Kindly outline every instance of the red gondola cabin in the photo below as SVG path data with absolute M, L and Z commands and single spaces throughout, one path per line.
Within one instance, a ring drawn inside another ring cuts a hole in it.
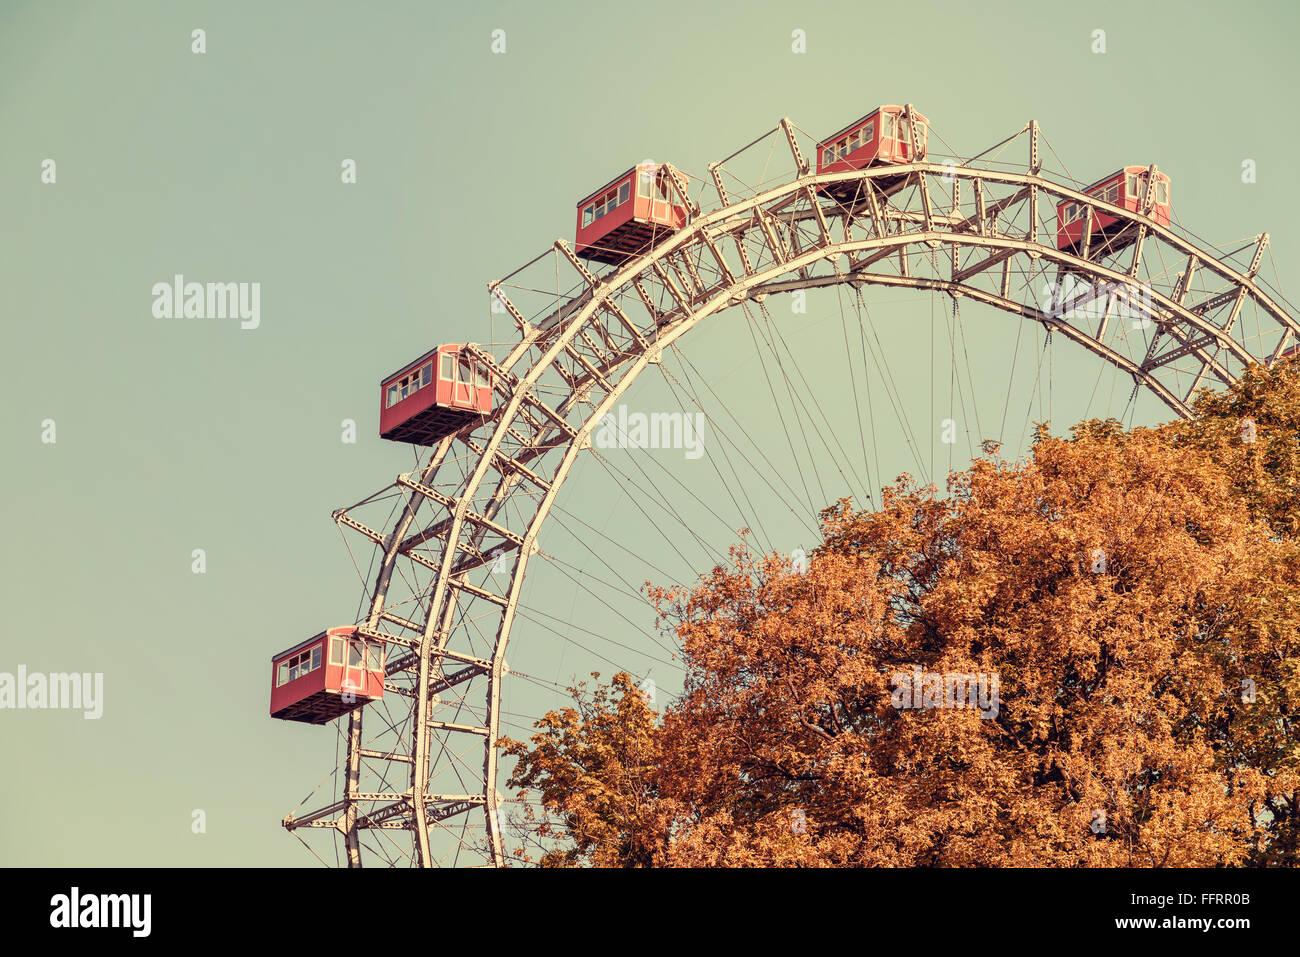
M 1147 185 L 1148 167 L 1129 166 L 1110 175 L 1083 191 L 1099 200 L 1135 212 L 1140 212 Z M 1129 223 L 1094 207 L 1092 215 L 1091 248 L 1099 251 L 1104 243 L 1106 252 L 1114 252 L 1134 241 L 1135 235 Z M 1074 252 L 1082 246 L 1085 206 L 1070 200 L 1058 205 L 1057 240 L 1058 249 Z M 1149 215 L 1154 222 L 1167 227 L 1171 221 L 1171 197 L 1169 176 L 1157 170 L 1155 177 L 1154 202 Z
M 875 166 L 925 161 L 927 152 L 928 118 L 913 109 L 912 116 L 916 123 L 916 154 L 914 159 L 910 124 L 903 106 L 883 105 L 817 145 L 817 173 L 835 173 Z M 843 203 L 855 203 L 863 185 L 857 181 L 819 187 L 819 192 Z M 887 195 L 895 192 L 907 183 L 908 175 L 874 178 L 875 186 Z
M 359 637 L 356 626 L 344 626 L 330 629 L 272 657 L 270 715 L 275 718 L 322 725 L 367 703 L 382 699 L 385 679 L 384 643 Z
M 400 442 L 431 446 L 492 410 L 492 390 L 488 370 L 461 344 L 448 344 L 437 347 L 383 380 L 381 387 L 380 433 L 382 438 Z
M 632 168 L 578 203 L 575 243 L 577 256 L 612 265 L 620 265 L 667 237 L 688 222 L 689 210 L 672 183 L 669 164 L 644 163 Z M 689 190 L 689 177 L 674 169 L 684 189 Z

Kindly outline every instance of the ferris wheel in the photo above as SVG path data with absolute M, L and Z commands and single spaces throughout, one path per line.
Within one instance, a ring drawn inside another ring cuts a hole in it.
M 599 460 L 651 523 L 678 498 L 698 498 L 698 488 L 655 485 L 646 473 L 618 470 L 595 437 L 615 423 L 618 403 L 641 374 L 655 368 L 673 393 L 726 404 L 689 359 L 687 333 L 723 312 L 745 317 L 759 352 L 790 355 L 768 302 L 826 287 L 849 301 L 845 330 L 867 328 L 868 287 L 923 291 L 950 303 L 955 321 L 964 302 L 986 306 L 1088 353 L 1128 384 L 1186 418 L 1197 389 L 1231 385 L 1250 363 L 1272 363 L 1300 344 L 1296 312 L 1265 278 L 1268 234 L 1223 251 L 1176 225 L 1172 177 L 1154 165 L 1125 165 L 1086 185 L 1044 163 L 1037 122 L 972 157 L 956 153 L 912 105 L 884 105 L 828 137 L 809 136 L 787 119 L 697 177 L 662 161 L 638 163 L 578 202 L 573 242 L 560 238 L 540 256 L 489 286 L 489 322 L 512 330 L 506 342 L 442 344 L 381 380 L 380 435 L 416 449 L 416 464 L 379 491 L 333 514 L 362 570 L 364 593 L 357 622 L 323 631 L 272 658 L 272 716 L 315 724 L 338 722 L 341 756 L 318 789 L 282 822 L 322 859 L 312 835 L 331 841 L 337 863 L 418 866 L 508 863 L 508 796 L 497 764 L 503 690 L 513 681 L 546 681 L 509 668 L 506 651 L 521 619 L 543 626 L 562 619 L 521 600 L 529 567 L 553 560 L 539 540 L 544 526 L 600 534 L 560 492 L 579 462 Z M 816 496 L 773 473 L 764 450 L 747 433 L 724 445 L 732 477 L 754 473 L 778 495 L 816 507 Z M 840 473 L 856 469 L 835 430 L 796 397 L 772 431 L 789 439 L 794 419 L 806 424 Z M 707 484 L 750 512 L 720 469 Z M 610 573 L 610 588 L 635 593 L 628 576 Z M 790 395 L 803 392 L 796 368 Z

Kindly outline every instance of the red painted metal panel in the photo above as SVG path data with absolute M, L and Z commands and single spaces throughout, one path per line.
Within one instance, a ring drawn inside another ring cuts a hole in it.
M 279 655 L 272 660 L 271 677 L 271 696 L 270 709 L 272 716 L 300 700 L 326 688 L 325 647 L 325 635 L 321 634 Z M 277 685 L 277 675 L 280 664 L 310 649 L 320 649 L 322 666 L 317 668 L 282 685 Z
M 320 724 L 351 711 L 359 705 L 383 698 L 385 643 L 371 640 L 357 639 L 357 626 L 340 626 L 329 630 L 274 656 L 272 660 L 270 713 L 274 717 Z M 281 665 L 300 658 L 305 652 L 309 661 L 320 662 L 304 674 L 280 685 L 277 680 Z M 362 640 L 366 653 L 358 666 L 350 665 L 349 644 Z M 331 646 L 336 638 L 342 640 L 341 654 L 331 655 Z M 341 658 L 342 664 L 331 659 Z M 355 697 L 344 698 L 349 692 Z
M 590 245 L 598 245 L 600 239 L 639 215 L 635 210 L 636 182 L 637 169 L 633 168 L 605 185 L 599 190 L 580 201 L 576 208 L 575 243 L 579 251 Z M 612 194 L 617 205 L 606 212 L 599 201 Z M 627 197 L 622 203 L 617 202 L 620 189 L 627 185 Z M 584 226 L 584 214 L 591 215 L 591 221 Z M 593 207 L 589 212 L 587 207 Z
M 817 149 L 817 173 L 840 172 L 881 164 L 910 163 L 912 150 L 910 138 L 901 127 L 906 110 L 900 106 L 889 105 L 880 107 L 819 143 Z M 870 138 L 842 155 L 837 154 L 828 163 L 828 148 L 851 139 L 868 124 L 872 126 Z M 922 114 L 914 110 L 913 115 L 920 129 L 918 161 L 924 160 L 927 151 L 929 120 Z
M 1126 210 L 1138 211 L 1145 194 L 1145 178 L 1149 167 L 1129 166 L 1109 175 L 1082 191 Z M 1057 206 L 1057 245 L 1060 250 L 1082 245 L 1083 220 L 1078 214 L 1079 204 L 1065 201 Z M 1159 201 L 1159 192 L 1150 212 L 1150 218 L 1159 225 L 1167 227 L 1171 224 L 1172 194 L 1170 178 L 1164 172 L 1156 171 L 1157 182 L 1163 184 L 1164 202 Z M 1093 210 L 1092 229 L 1094 239 L 1117 222 L 1118 218 L 1101 211 Z M 1136 184 L 1129 184 L 1130 175 L 1139 178 Z
M 444 344 L 382 380 L 380 392 L 380 434 L 385 437 L 422 414 L 439 407 L 463 413 L 484 414 L 492 410 L 492 387 L 486 370 L 479 368 L 477 381 L 467 381 L 462 362 L 463 344 Z M 414 372 L 420 374 L 416 390 L 389 406 L 389 389 Z M 456 423 L 467 416 L 448 416 L 447 429 L 454 430 Z M 423 372 L 426 366 L 430 366 L 429 383 L 423 386 Z M 451 363 L 451 379 L 444 377 L 447 361 Z
M 688 211 L 671 188 L 666 188 L 662 199 L 654 182 L 673 168 L 668 164 L 642 164 L 622 174 L 579 202 L 576 208 L 575 237 L 575 251 L 579 256 L 607 261 L 616 261 L 643 245 L 656 226 L 664 226 L 673 231 L 688 222 Z M 641 196 L 643 180 L 648 174 L 652 178 L 648 187 L 649 196 Z M 682 180 L 689 185 L 689 178 L 677 171 Z

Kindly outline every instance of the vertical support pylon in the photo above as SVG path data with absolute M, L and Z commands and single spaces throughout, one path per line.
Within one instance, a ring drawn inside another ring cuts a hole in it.
M 427 784 L 429 778 L 428 759 L 430 751 L 430 684 L 431 654 L 433 641 L 432 626 L 439 618 L 434 607 L 430 607 L 426 629 L 420 642 L 414 713 L 415 734 L 412 751 L 411 795 L 417 867 L 431 867 L 432 857 L 428 834 L 429 824 L 426 800 Z M 440 589 L 445 595 L 445 588 L 440 580 Z M 445 550 L 450 554 L 455 550 L 449 547 Z
M 1132 260 L 1128 273 L 1130 278 L 1137 278 L 1142 260 L 1143 247 L 1148 233 L 1148 227 L 1144 221 L 1138 227 Z M 1144 217 L 1150 216 L 1154 200 L 1157 168 L 1154 164 L 1149 166 L 1146 175 L 1146 186 L 1141 203 L 1140 213 Z
M 359 788 L 360 758 L 362 721 L 360 707 L 349 713 L 347 765 L 344 796 L 344 829 L 347 858 L 349 868 L 358 868 L 362 866 L 360 851 L 359 833 L 357 825 L 357 804 L 356 799 Z
M 780 127 L 784 133 L 794 158 L 800 176 L 805 175 L 809 172 L 810 167 L 799 146 L 793 130 L 793 126 L 787 118 L 781 118 Z
M 721 205 L 725 207 L 730 204 L 729 196 L 719 172 L 720 163 L 709 163 L 708 170 L 713 182 Z
M 933 214 L 926 176 L 924 172 L 918 171 L 916 175 L 918 188 L 922 203 L 926 232 L 933 232 Z M 919 153 L 919 138 L 912 104 L 908 103 L 904 105 L 904 109 L 910 144 L 910 159 L 912 163 L 920 162 Z
M 683 206 L 688 210 L 691 216 L 697 216 L 700 211 L 699 205 L 689 197 L 687 186 L 680 173 L 670 165 L 665 165 L 666 178 Z
M 483 771 L 485 822 L 490 852 L 494 866 L 501 867 L 505 864 L 503 837 L 500 830 L 499 795 L 497 787 L 497 764 L 494 749 L 499 726 L 501 669 L 504 664 L 494 661 L 488 681 L 487 697 L 489 734 L 485 754 Z M 517 602 L 517 596 L 512 589 L 508 607 L 513 614 L 513 607 Z
M 1029 171 L 1032 176 L 1037 177 L 1041 171 L 1041 167 L 1039 151 L 1039 128 L 1036 120 L 1031 120 L 1029 125 L 1030 133 L 1030 166 Z M 1030 221 L 1027 236 L 1028 242 L 1037 243 L 1038 223 L 1037 211 L 1038 191 L 1037 185 L 1031 185 L 1029 192 L 1029 200 L 1028 204 Z

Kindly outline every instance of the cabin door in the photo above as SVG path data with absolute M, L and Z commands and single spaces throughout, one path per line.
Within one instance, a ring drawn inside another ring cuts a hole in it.
M 670 213 L 665 175 L 661 172 L 656 178 L 655 187 L 653 191 L 652 212 L 652 218 L 656 221 L 662 223 L 668 222 Z
M 345 693 L 349 691 L 359 697 L 367 690 L 366 655 L 366 644 L 359 638 L 352 638 L 347 641 L 348 649 L 343 673 L 342 688 Z
M 453 404 L 464 407 L 472 407 L 474 398 L 474 373 L 468 361 L 463 358 L 455 364 L 455 379 L 453 385 Z

